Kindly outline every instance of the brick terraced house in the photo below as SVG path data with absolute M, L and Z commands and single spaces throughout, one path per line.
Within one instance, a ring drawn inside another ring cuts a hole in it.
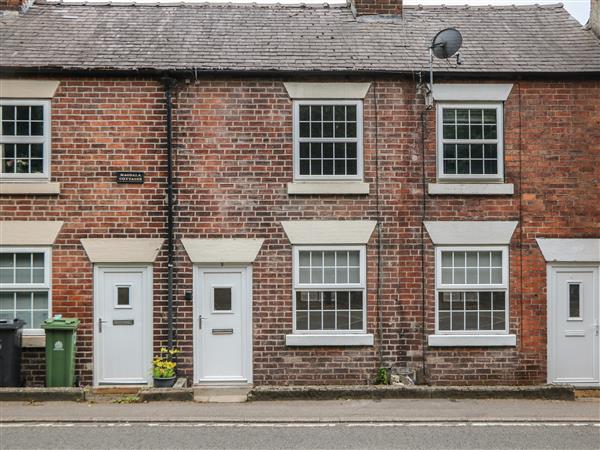
M 589 24 L 584 28 L 559 5 L 484 7 L 403 6 L 401 0 L 357 0 L 347 5 L 238 5 L 232 4 L 124 5 L 2 0 L 0 22 L 1 111 L 0 228 L 0 317 L 27 321 L 23 362 L 27 385 L 44 385 L 43 319 L 56 314 L 79 319 L 76 373 L 83 385 L 142 384 L 151 381 L 151 355 L 164 345 L 180 347 L 179 374 L 195 384 L 218 383 L 266 385 L 371 384 L 380 366 L 415 376 L 418 382 L 440 385 L 479 385 L 560 383 L 599 386 L 600 142 L 600 13 L 595 0 Z M 454 58 L 434 61 L 434 88 L 429 85 L 429 46 L 436 32 L 451 26 L 462 32 L 461 65 Z

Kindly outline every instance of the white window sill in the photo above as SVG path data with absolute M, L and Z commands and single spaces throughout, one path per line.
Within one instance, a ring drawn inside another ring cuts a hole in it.
M 369 194 L 370 188 L 369 184 L 359 181 L 342 181 L 314 182 L 307 181 L 305 182 L 299 182 L 287 183 L 288 194 L 299 195 L 326 194 Z
M 45 346 L 46 338 L 45 334 L 22 334 L 22 347 L 27 348 L 44 348 Z
M 461 335 L 429 335 L 428 340 L 428 346 L 447 347 L 453 347 L 457 346 L 461 347 L 466 346 L 516 346 L 516 335 L 512 334 L 498 335 L 470 335 L 465 334 Z
M 4 181 L 0 181 L 0 195 L 29 195 L 33 194 L 48 195 L 56 195 L 60 193 L 60 183 L 54 182 L 45 182 L 41 181 L 37 182 L 12 181 L 8 182 Z
M 514 194 L 514 185 L 510 183 L 447 183 L 439 182 L 441 183 L 428 183 L 428 193 L 432 195 L 510 195 Z
M 374 341 L 373 334 L 291 334 L 286 336 L 286 345 L 289 346 L 372 346 Z

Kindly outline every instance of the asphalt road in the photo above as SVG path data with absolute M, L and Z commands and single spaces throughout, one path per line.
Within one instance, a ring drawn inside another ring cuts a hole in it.
M 600 424 L 587 422 L 521 423 L 460 422 L 425 422 L 421 423 L 317 423 L 313 424 L 259 423 L 222 424 L 214 423 L 42 423 L 13 423 L 0 425 L 0 449 L 112 449 L 116 448 L 137 449 L 159 449 L 182 448 L 211 449 L 371 449 L 380 448 L 415 449 L 600 449 Z

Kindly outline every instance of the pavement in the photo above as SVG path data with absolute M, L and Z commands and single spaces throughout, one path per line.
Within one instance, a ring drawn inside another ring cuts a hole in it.
M 478 399 L 388 399 L 384 400 L 268 401 L 231 404 L 223 403 L 167 402 L 153 403 L 56 402 L 0 402 L 0 422 L 5 423 L 167 423 L 171 422 L 210 423 L 388 423 L 433 422 L 600 422 L 600 399 L 590 398 L 573 401 L 545 400 Z

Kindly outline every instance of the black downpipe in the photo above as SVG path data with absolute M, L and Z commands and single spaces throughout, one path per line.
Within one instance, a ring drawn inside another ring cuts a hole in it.
M 167 318 L 168 328 L 168 348 L 173 349 L 174 328 L 173 323 L 174 314 L 173 301 L 173 283 L 174 261 L 174 211 L 173 188 L 173 163 L 172 124 L 172 91 L 174 80 L 170 78 L 164 78 L 164 82 L 166 105 L 166 130 L 167 152 L 167 235 L 168 249 L 167 247 L 168 260 L 167 264 L 168 268 L 168 314 Z

